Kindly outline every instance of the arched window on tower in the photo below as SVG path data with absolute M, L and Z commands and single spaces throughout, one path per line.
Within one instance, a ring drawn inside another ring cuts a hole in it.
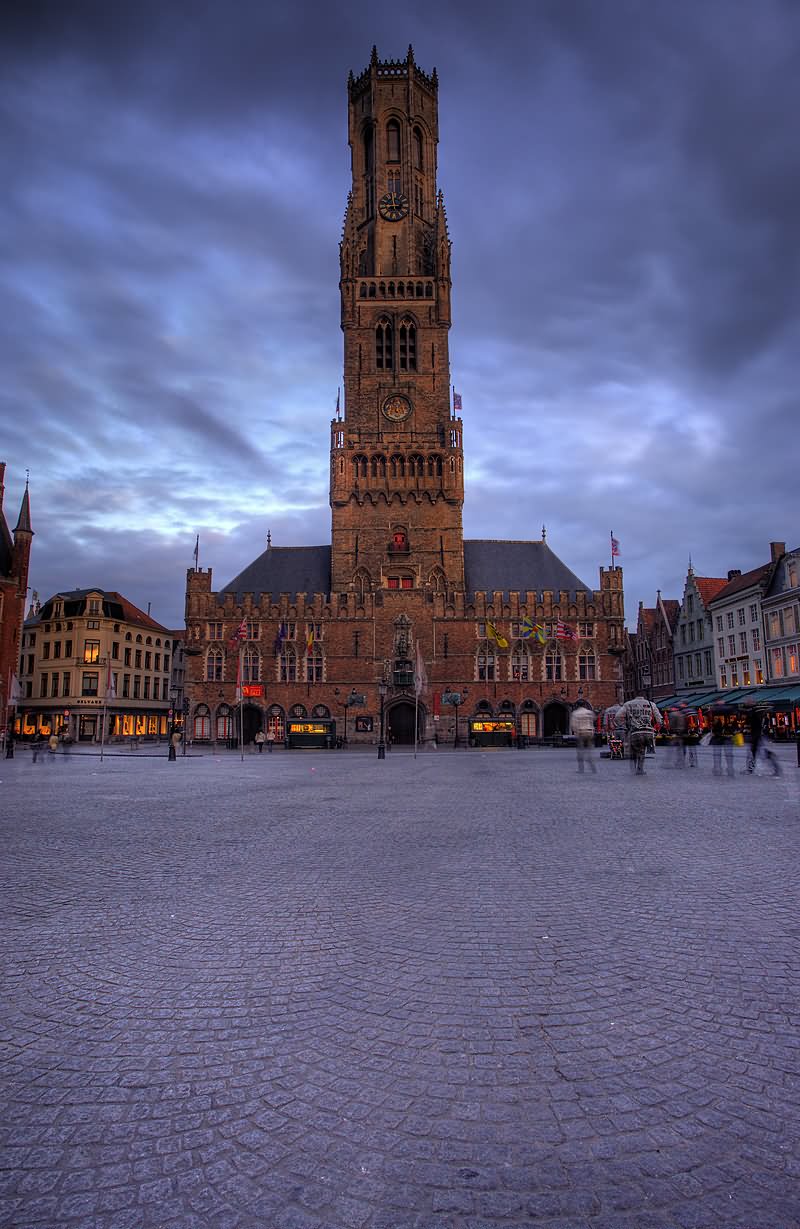
M 353 584 L 359 605 L 363 603 L 366 595 L 370 593 L 371 589 L 371 581 L 369 573 L 366 569 L 360 569 L 354 574 Z
M 391 321 L 385 317 L 381 317 L 377 323 L 375 333 L 375 344 L 376 370 L 391 370 L 393 366 L 393 333 Z
M 423 170 L 423 136 L 420 128 L 416 125 L 413 130 L 413 153 L 415 170 Z
M 391 119 L 387 125 L 387 161 L 400 161 L 400 126 L 397 120 Z
M 415 371 L 417 367 L 416 336 L 416 327 L 411 317 L 404 317 L 401 321 L 399 329 L 399 368 L 403 371 Z
M 367 126 L 364 131 L 363 138 L 364 172 L 364 193 L 365 215 L 368 219 L 374 215 L 374 136 L 372 126 Z

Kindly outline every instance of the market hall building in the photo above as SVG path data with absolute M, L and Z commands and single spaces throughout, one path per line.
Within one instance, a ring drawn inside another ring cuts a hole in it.
M 600 589 L 592 590 L 557 557 L 545 540 L 521 541 L 463 540 L 464 428 L 450 399 L 451 251 L 443 194 L 437 187 L 438 79 L 416 66 L 411 48 L 405 61 L 380 61 L 374 48 L 368 69 L 348 81 L 348 125 L 353 173 L 340 248 L 341 327 L 344 335 L 344 403 L 330 427 L 331 545 L 292 547 L 272 544 L 219 591 L 213 589 L 211 570 L 191 569 L 186 576 L 187 691 L 191 701 L 189 735 L 195 742 L 218 742 L 238 736 L 240 703 L 245 744 L 264 728 L 282 742 L 294 731 L 335 733 L 349 742 L 377 742 L 381 713 L 390 744 L 436 739 L 446 744 L 499 731 L 513 741 L 555 736 L 568 730 L 570 711 L 579 703 L 600 710 L 621 698 L 620 657 L 624 650 L 622 569 L 599 568 Z

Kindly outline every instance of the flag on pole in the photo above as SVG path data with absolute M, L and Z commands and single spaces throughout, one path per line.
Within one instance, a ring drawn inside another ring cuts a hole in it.
M 340 388 L 337 388 L 336 411 L 336 416 L 338 420 L 340 417 Z
M 453 410 L 454 414 L 460 414 L 462 411 L 462 399 L 461 394 L 458 394 L 453 388 Z
M 508 649 L 509 645 L 507 639 L 498 632 L 493 623 L 486 621 L 486 630 L 487 638 L 494 643 L 501 649 Z
M 287 638 L 288 630 L 284 622 L 280 622 L 274 645 L 274 653 L 277 655 L 280 651 L 283 640 Z
M 574 629 L 559 619 L 556 624 L 555 634 L 557 640 L 566 640 L 573 641 L 577 639 L 577 635 Z
M 13 706 L 22 699 L 22 690 L 17 676 L 13 671 L 10 676 L 9 697 L 9 705 Z
M 315 640 L 314 628 L 312 624 L 307 632 L 306 641 L 306 649 L 307 655 L 311 655 Z
M 611 536 L 611 553 L 612 559 L 620 556 L 620 545 L 619 540 L 615 538 L 612 531 Z
M 422 655 L 421 644 L 417 639 L 416 648 L 416 654 L 414 676 L 414 681 L 415 693 L 417 697 L 427 690 L 428 684 L 427 673 Z
M 106 691 L 106 700 L 111 700 L 116 699 L 116 687 L 113 673 L 111 667 L 111 661 L 109 660 L 107 668 Z
M 195 571 L 199 570 L 199 533 L 196 537 L 196 543 L 194 551 Z
M 235 643 L 245 641 L 249 638 L 247 623 L 245 619 L 243 619 L 240 625 L 231 638 L 231 643 Z

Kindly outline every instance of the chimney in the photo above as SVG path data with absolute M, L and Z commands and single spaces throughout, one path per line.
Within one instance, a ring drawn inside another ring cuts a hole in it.
M 771 562 L 777 562 L 786 552 L 786 546 L 785 542 L 770 542 Z
M 728 582 L 736 577 L 741 576 L 741 569 L 729 569 L 727 575 Z

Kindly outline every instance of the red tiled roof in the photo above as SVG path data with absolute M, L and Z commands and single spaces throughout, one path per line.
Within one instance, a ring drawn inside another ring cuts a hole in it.
M 639 613 L 639 621 L 648 635 L 652 632 L 655 624 L 656 612 L 655 608 L 647 608 L 641 607 Z
M 670 627 L 673 631 L 677 624 L 680 612 L 680 608 L 681 604 L 679 600 L 675 599 L 662 599 L 662 604 Z
M 716 597 L 720 590 L 728 584 L 727 578 L 707 578 L 694 576 L 694 582 L 706 607 Z
M 768 563 L 733 578 L 725 583 L 724 587 L 715 594 L 715 600 L 724 599 L 767 580 L 773 563 Z

